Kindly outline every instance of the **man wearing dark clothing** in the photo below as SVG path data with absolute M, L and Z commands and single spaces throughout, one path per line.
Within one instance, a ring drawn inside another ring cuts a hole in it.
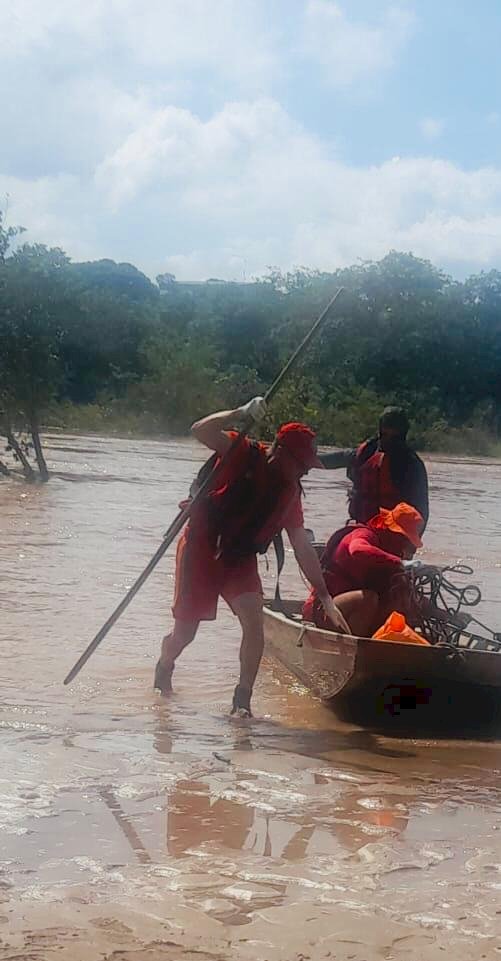
M 348 477 L 352 483 L 349 495 L 349 517 L 360 523 L 365 523 L 379 512 L 381 507 L 391 510 L 402 501 L 415 507 L 424 519 L 423 530 L 426 526 L 429 514 L 427 471 L 424 464 L 417 454 L 409 448 L 406 441 L 409 425 L 405 412 L 400 407 L 386 407 L 380 418 L 378 435 L 364 442 L 358 448 L 341 450 L 319 456 L 323 466 L 328 469 L 346 468 Z

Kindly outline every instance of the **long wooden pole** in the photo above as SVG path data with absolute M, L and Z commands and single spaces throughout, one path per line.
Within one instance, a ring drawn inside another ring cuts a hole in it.
M 64 679 L 64 685 L 69 684 L 75 678 L 135 596 L 159 562 L 168 548 L 184 526 L 194 507 L 223 466 L 235 446 L 239 444 L 243 435 L 249 424 L 237 436 L 229 449 L 205 479 L 187 506 L 180 511 L 165 533 L 162 542 L 149 562 L 127 593 L 101 628 Z M 312 327 L 265 394 L 264 399 L 267 403 L 273 398 L 283 381 L 319 328 L 344 289 L 340 287 L 320 314 Z

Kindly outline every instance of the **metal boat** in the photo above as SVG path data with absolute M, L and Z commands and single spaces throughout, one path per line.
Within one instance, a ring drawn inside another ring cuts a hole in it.
M 412 711 L 426 707 L 446 719 L 445 715 L 470 722 L 472 709 L 479 716 L 487 713 L 490 719 L 496 718 L 501 700 L 501 654 L 495 651 L 436 645 L 424 646 L 392 641 L 381 642 L 370 638 L 348 636 L 321 629 L 303 621 L 301 615 L 302 601 L 283 600 L 278 611 L 274 601 L 265 602 L 264 615 L 266 652 L 279 661 L 307 687 L 324 700 L 332 703 L 343 714 L 349 713 L 355 719 L 367 716 L 385 718 L 406 714 L 408 720 Z

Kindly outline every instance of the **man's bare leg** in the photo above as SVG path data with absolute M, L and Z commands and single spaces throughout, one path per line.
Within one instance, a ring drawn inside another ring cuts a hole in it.
M 351 629 L 354 636 L 363 637 L 371 637 L 375 630 L 380 626 L 379 619 L 379 596 L 372 590 L 358 590 L 337 595 L 334 599 L 336 605 L 342 613 Z
M 239 683 L 235 691 L 233 705 L 233 713 L 244 713 L 251 717 L 250 701 L 255 680 L 262 657 L 264 645 L 263 602 L 262 595 L 257 593 L 246 593 L 232 600 L 232 608 L 239 620 L 242 628 L 242 638 L 240 650 L 240 676 Z
M 173 630 L 163 638 L 160 658 L 156 665 L 154 683 L 154 688 L 160 690 L 162 694 L 169 694 L 172 690 L 171 680 L 175 661 L 182 652 L 193 640 L 196 635 L 200 621 L 191 622 L 175 620 Z

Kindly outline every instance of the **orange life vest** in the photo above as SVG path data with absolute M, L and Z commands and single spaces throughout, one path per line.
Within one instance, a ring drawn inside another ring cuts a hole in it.
M 249 555 L 266 553 L 274 536 L 282 529 L 284 510 L 290 501 L 290 489 L 269 462 L 266 450 L 258 442 L 250 441 L 247 462 L 237 477 L 209 491 L 203 496 L 193 516 L 199 518 L 206 524 L 210 544 L 216 557 L 221 557 L 227 562 L 234 562 Z M 217 462 L 217 454 L 202 470 L 196 481 L 203 480 L 203 474 Z
M 354 463 L 350 468 L 348 473 L 353 485 L 349 498 L 349 512 L 351 517 L 359 523 L 365 523 L 379 512 L 380 506 L 391 510 L 401 499 L 401 493 L 392 479 L 389 456 L 379 449 L 377 439 L 373 439 L 363 443 L 358 447 Z

